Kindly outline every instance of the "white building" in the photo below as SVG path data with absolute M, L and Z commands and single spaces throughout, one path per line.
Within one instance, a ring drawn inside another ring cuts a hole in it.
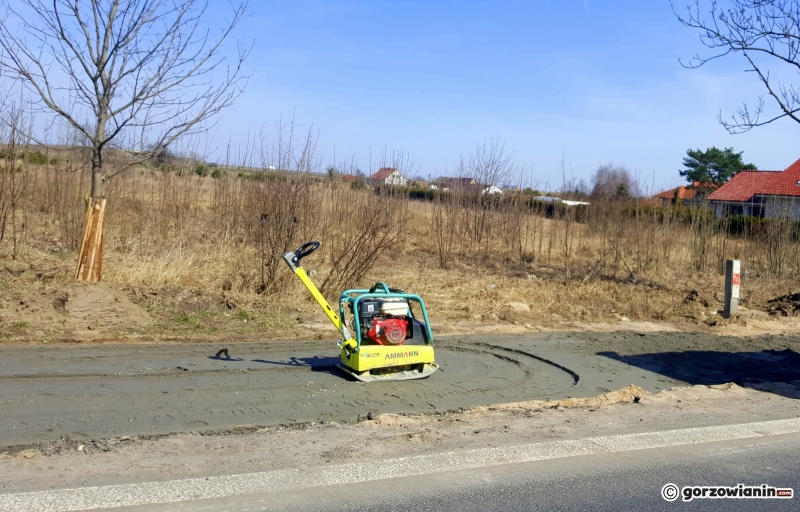
M 384 167 L 380 169 L 367 180 L 370 185 L 383 185 L 402 186 L 406 186 L 408 180 L 395 168 Z

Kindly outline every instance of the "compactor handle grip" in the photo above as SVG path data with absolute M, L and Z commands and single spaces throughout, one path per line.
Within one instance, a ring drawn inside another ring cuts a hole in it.
M 301 259 L 309 255 L 319 248 L 321 244 L 319 241 L 312 241 L 303 245 L 295 251 L 295 263 L 299 264 Z
M 321 244 L 319 241 L 312 241 L 302 245 L 302 246 L 293 252 L 286 253 L 283 257 L 287 264 L 294 270 L 299 266 L 302 259 L 303 258 L 309 255 L 319 248 Z

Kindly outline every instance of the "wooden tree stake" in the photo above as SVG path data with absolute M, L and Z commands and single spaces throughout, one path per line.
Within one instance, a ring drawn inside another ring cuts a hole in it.
M 91 282 L 97 282 L 101 280 L 103 244 L 103 228 L 106 203 L 106 199 L 104 198 L 98 201 L 88 197 L 86 222 L 75 276 L 76 280 Z

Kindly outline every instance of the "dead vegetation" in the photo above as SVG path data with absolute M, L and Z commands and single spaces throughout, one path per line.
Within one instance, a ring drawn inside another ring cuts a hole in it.
M 701 322 L 721 307 L 722 273 L 726 258 L 742 259 L 743 272 L 742 294 L 747 308 L 763 309 L 768 299 L 794 291 L 786 286 L 800 274 L 800 251 L 790 222 L 734 234 L 703 211 L 677 207 L 656 207 L 616 201 L 593 203 L 587 211 L 549 209 L 521 195 L 499 197 L 470 192 L 435 194 L 432 200 L 412 200 L 405 194 L 375 190 L 320 174 L 273 172 L 266 156 L 260 172 L 242 172 L 230 167 L 203 173 L 191 163 L 160 168 L 135 168 L 111 181 L 105 248 L 104 282 L 147 310 L 155 322 L 146 332 L 209 338 L 230 331 L 244 336 L 313 337 L 304 326 L 317 323 L 315 306 L 281 261 L 282 254 L 314 238 L 324 244 L 304 265 L 329 299 L 335 301 L 341 288 L 369 286 L 377 280 L 423 295 L 439 329 L 499 322 L 532 328 L 576 326 L 600 322 L 640 321 Z M 0 335 L 9 340 L 39 336 L 62 339 L 80 335 L 72 320 L 60 322 L 57 309 L 38 317 L 15 302 L 40 303 L 39 312 L 74 292 L 71 277 L 80 240 L 87 169 L 64 159 L 52 159 L 45 154 L 41 165 L 18 158 L 14 167 L 7 158 L 0 179 L 7 181 L 25 176 L 24 188 L 3 187 L 0 222 L 10 227 L 0 242 L 0 281 L 9 292 L 0 301 Z M 126 338 L 144 330 L 140 324 L 125 330 L 116 324 L 105 336 Z M 300 153 L 293 161 L 307 161 Z

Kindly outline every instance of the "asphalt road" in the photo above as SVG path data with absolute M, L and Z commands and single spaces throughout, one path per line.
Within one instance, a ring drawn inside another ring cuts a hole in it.
M 796 510 L 800 483 L 800 434 L 788 434 L 755 439 L 747 439 L 554 459 L 536 462 L 512 464 L 371 482 L 328 486 L 292 491 L 230 497 L 179 504 L 149 505 L 146 510 L 161 511 L 183 510 L 296 511 L 361 511 L 365 512 L 412 511 L 472 512 L 526 510 L 598 511 L 685 510 Z M 681 488 L 690 485 L 735 486 L 741 484 L 794 488 L 795 498 L 786 500 L 727 499 L 666 502 L 661 496 L 661 488 L 669 482 Z M 143 507 L 132 507 L 118 510 L 141 511 Z

